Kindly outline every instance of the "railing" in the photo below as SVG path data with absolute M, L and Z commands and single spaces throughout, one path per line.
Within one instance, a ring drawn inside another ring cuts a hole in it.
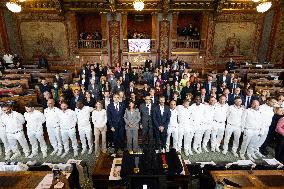
M 173 41 L 173 48 L 177 48 L 190 49 L 201 49 L 203 47 L 202 40 L 176 40 L 178 41 Z
M 106 40 L 79 40 L 78 43 L 78 48 L 82 49 L 86 48 L 84 49 L 100 49 L 105 47 L 106 45 Z

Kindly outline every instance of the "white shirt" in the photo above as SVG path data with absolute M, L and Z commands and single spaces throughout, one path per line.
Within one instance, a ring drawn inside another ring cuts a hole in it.
M 105 108 L 107 108 L 110 103 L 110 98 L 105 98 Z
M 214 119 L 215 109 L 215 105 L 213 105 L 205 104 L 205 114 L 204 121 L 207 125 L 205 126 L 209 127 L 207 126 L 212 126 L 212 123 Z
M 98 128 L 103 127 L 106 125 L 107 121 L 107 114 L 105 109 L 103 109 L 100 111 L 94 110 L 92 113 L 92 121 L 94 125 L 94 127 Z
M 68 109 L 64 112 L 61 110 L 59 113 L 59 118 L 60 128 L 64 130 L 69 130 L 67 129 L 75 128 L 77 121 L 77 119 L 75 111 L 71 110 L 72 109 Z
M 90 114 L 93 110 L 93 108 L 88 106 L 85 106 L 81 109 L 75 108 L 75 112 L 77 117 L 78 122 L 78 126 L 89 126 L 90 124 Z
M 267 104 L 264 104 L 260 106 L 259 109 L 261 113 L 262 117 L 262 125 L 266 128 L 268 129 L 271 124 L 273 116 L 274 116 L 273 107 L 268 106 Z
M 178 127 L 178 113 L 177 109 L 170 109 L 171 113 L 170 121 L 168 127 Z
M 151 115 L 151 104 L 145 104 L 148 109 L 148 114 Z
M 27 130 L 28 134 L 30 132 L 42 132 L 43 130 L 42 124 L 46 121 L 45 120 L 44 114 L 37 110 L 33 110 L 35 111 L 29 113 L 27 112 L 24 113 L 25 120 L 27 121 L 26 128 L 27 126 Z
M 239 107 L 238 107 L 235 105 L 231 105 L 230 107 L 229 105 L 227 116 L 227 124 L 229 124 L 233 126 L 236 126 L 241 127 L 242 118 L 245 108 L 243 106 Z
M 163 115 L 164 111 L 164 106 L 160 106 L 159 104 L 161 115 Z
M 59 115 L 61 110 L 59 108 L 55 107 L 52 108 L 52 109 L 48 107 L 48 108 L 45 109 L 44 112 L 45 117 L 46 121 L 46 126 L 49 127 L 58 127 L 59 125 Z
M 23 130 L 23 124 L 25 123 L 25 119 L 23 115 L 15 111 L 12 111 L 9 115 L 5 114 L 4 113 L 1 117 L 2 122 L 6 127 L 6 132 L 9 133 L 15 133 L 15 132 Z
M 190 123 L 190 118 L 191 114 L 190 107 L 186 108 L 182 105 L 178 105 L 180 106 L 177 106 L 178 113 L 178 117 L 180 125 L 183 126 L 188 125 L 189 121 Z
M 220 123 L 220 122 L 224 123 L 226 120 L 228 108 L 229 107 L 228 104 L 224 104 L 222 105 L 219 103 L 217 103 L 215 107 L 214 120 L 215 121 Z
M 204 120 L 203 121 L 205 114 L 205 105 L 203 104 L 198 105 L 198 107 L 195 103 L 190 106 L 191 115 L 191 119 L 194 125 L 198 125 L 202 124 Z
M 5 59 L 6 64 L 12 64 L 13 62 L 13 55 L 9 54 L 5 54 L 3 57 L 4 61 Z
M 250 129 L 254 129 L 259 130 L 261 128 L 261 124 L 260 123 L 262 119 L 261 116 L 261 112 L 259 110 L 255 110 L 251 108 L 247 109 L 246 109 L 243 115 L 242 122 L 243 128 Z

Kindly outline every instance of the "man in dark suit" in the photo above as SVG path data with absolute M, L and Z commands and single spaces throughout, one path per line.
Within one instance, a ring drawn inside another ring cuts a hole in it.
M 126 90 L 125 95 L 129 97 L 131 93 L 135 93 L 137 96 L 138 90 L 135 86 L 134 82 L 132 80 L 129 84 L 129 86 L 127 86 Z
M 166 147 L 167 132 L 169 121 L 170 123 L 170 118 L 171 114 L 170 110 L 168 106 L 165 106 L 165 97 L 161 96 L 159 99 L 159 105 L 155 107 L 154 106 L 153 113 L 154 133 L 154 134 L 156 142 L 156 147 L 159 149 L 163 149 L 163 151 Z
M 243 95 L 241 95 L 241 91 L 240 87 L 238 87 L 234 89 L 234 93 L 233 94 L 229 94 L 228 103 L 229 105 L 233 105 L 234 103 L 234 101 L 236 97 L 240 97 L 243 103 L 244 100 L 245 102 Z
M 234 70 L 235 63 L 232 58 L 229 59 L 231 60 L 227 62 L 226 66 L 228 71 Z
M 51 93 L 51 87 L 47 82 L 45 78 L 42 78 L 41 81 L 41 83 L 39 87 L 40 89 L 41 94 L 42 94 L 47 91 L 47 92 Z
M 207 77 L 207 81 L 205 81 L 203 85 L 206 90 L 206 95 L 210 96 L 211 95 L 211 91 L 212 87 L 216 87 L 216 83 L 212 81 L 214 80 L 213 79 L 212 75 L 208 75 Z
M 75 110 L 76 106 L 76 103 L 79 101 L 83 101 L 84 99 L 84 97 L 83 97 L 78 89 L 77 89 L 75 90 L 74 91 L 74 97 L 71 98 L 70 105 L 70 109 Z
M 151 104 L 151 99 L 149 95 L 148 95 L 144 97 L 145 101 L 146 102 L 141 104 L 139 110 L 140 108 L 141 118 L 141 123 L 142 135 L 143 147 L 145 147 L 149 144 L 152 139 L 153 141 L 153 124 L 152 119 L 153 109 L 154 107 L 152 103 Z
M 189 93 L 194 94 L 194 88 L 191 86 L 190 81 L 187 81 L 186 84 L 186 86 L 182 88 L 181 93 L 181 99 L 182 101 L 187 97 L 185 96 Z
M 117 80 L 117 85 L 113 87 L 115 88 L 112 89 L 112 91 L 114 94 L 119 92 L 122 91 L 124 92 L 125 91 L 123 86 L 121 80 Z
M 113 133 L 113 139 L 115 151 L 116 153 L 119 149 L 123 150 L 124 146 L 124 141 L 125 123 L 124 118 L 125 108 L 123 104 L 119 102 L 119 95 L 117 94 L 116 93 L 113 97 L 113 102 L 110 103 L 107 108 L 107 120 L 111 130 Z
M 94 78 L 92 78 L 88 87 L 88 89 L 91 93 L 93 97 L 96 101 L 99 100 L 100 96 L 100 88 L 98 84 L 96 84 L 96 82 Z
M 158 98 L 155 94 L 155 89 L 153 88 L 151 88 L 149 92 L 151 101 L 151 103 L 155 106 L 159 103 L 159 99 Z
M 223 85 L 221 84 L 225 82 L 227 86 L 229 86 L 231 78 L 230 77 L 228 74 L 228 71 L 226 70 L 225 69 L 222 75 L 221 75 L 217 78 L 217 82 L 218 86 L 219 86 Z
M 258 97 L 252 93 L 254 92 L 252 88 L 248 88 L 246 91 L 246 97 L 245 95 L 243 104 L 244 105 L 246 109 L 251 107 L 251 105 L 253 101 L 254 100 L 258 100 Z
M 233 82 L 229 84 L 228 88 L 229 88 L 231 93 L 233 93 L 236 88 L 240 87 L 240 84 L 238 82 L 238 78 L 233 78 Z
M 201 88 L 200 94 L 201 102 L 201 103 L 205 104 L 203 103 L 208 103 L 209 101 L 209 97 L 206 93 L 206 89 L 205 88 Z

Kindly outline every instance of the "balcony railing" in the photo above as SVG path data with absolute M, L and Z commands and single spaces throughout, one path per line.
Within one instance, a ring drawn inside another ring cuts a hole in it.
M 201 49 L 203 46 L 202 40 L 176 40 L 178 41 L 173 41 L 173 48 L 184 49 Z
M 78 48 L 81 49 L 100 49 L 105 47 L 106 45 L 106 40 L 79 40 L 78 43 Z

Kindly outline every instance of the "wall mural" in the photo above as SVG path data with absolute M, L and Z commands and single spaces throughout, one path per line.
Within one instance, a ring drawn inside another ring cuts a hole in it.
M 213 54 L 216 56 L 226 57 L 231 56 L 252 56 L 253 54 L 254 42 L 255 38 L 256 30 L 257 27 L 255 23 L 251 22 L 234 23 L 224 22 L 217 22 L 215 26 L 214 38 L 213 47 Z
M 33 59 L 38 57 L 42 55 L 50 59 L 63 59 L 68 56 L 67 39 L 65 27 L 64 23 L 58 22 L 21 22 L 20 29 L 22 41 L 22 46 L 24 50 L 25 57 L 29 59 Z

